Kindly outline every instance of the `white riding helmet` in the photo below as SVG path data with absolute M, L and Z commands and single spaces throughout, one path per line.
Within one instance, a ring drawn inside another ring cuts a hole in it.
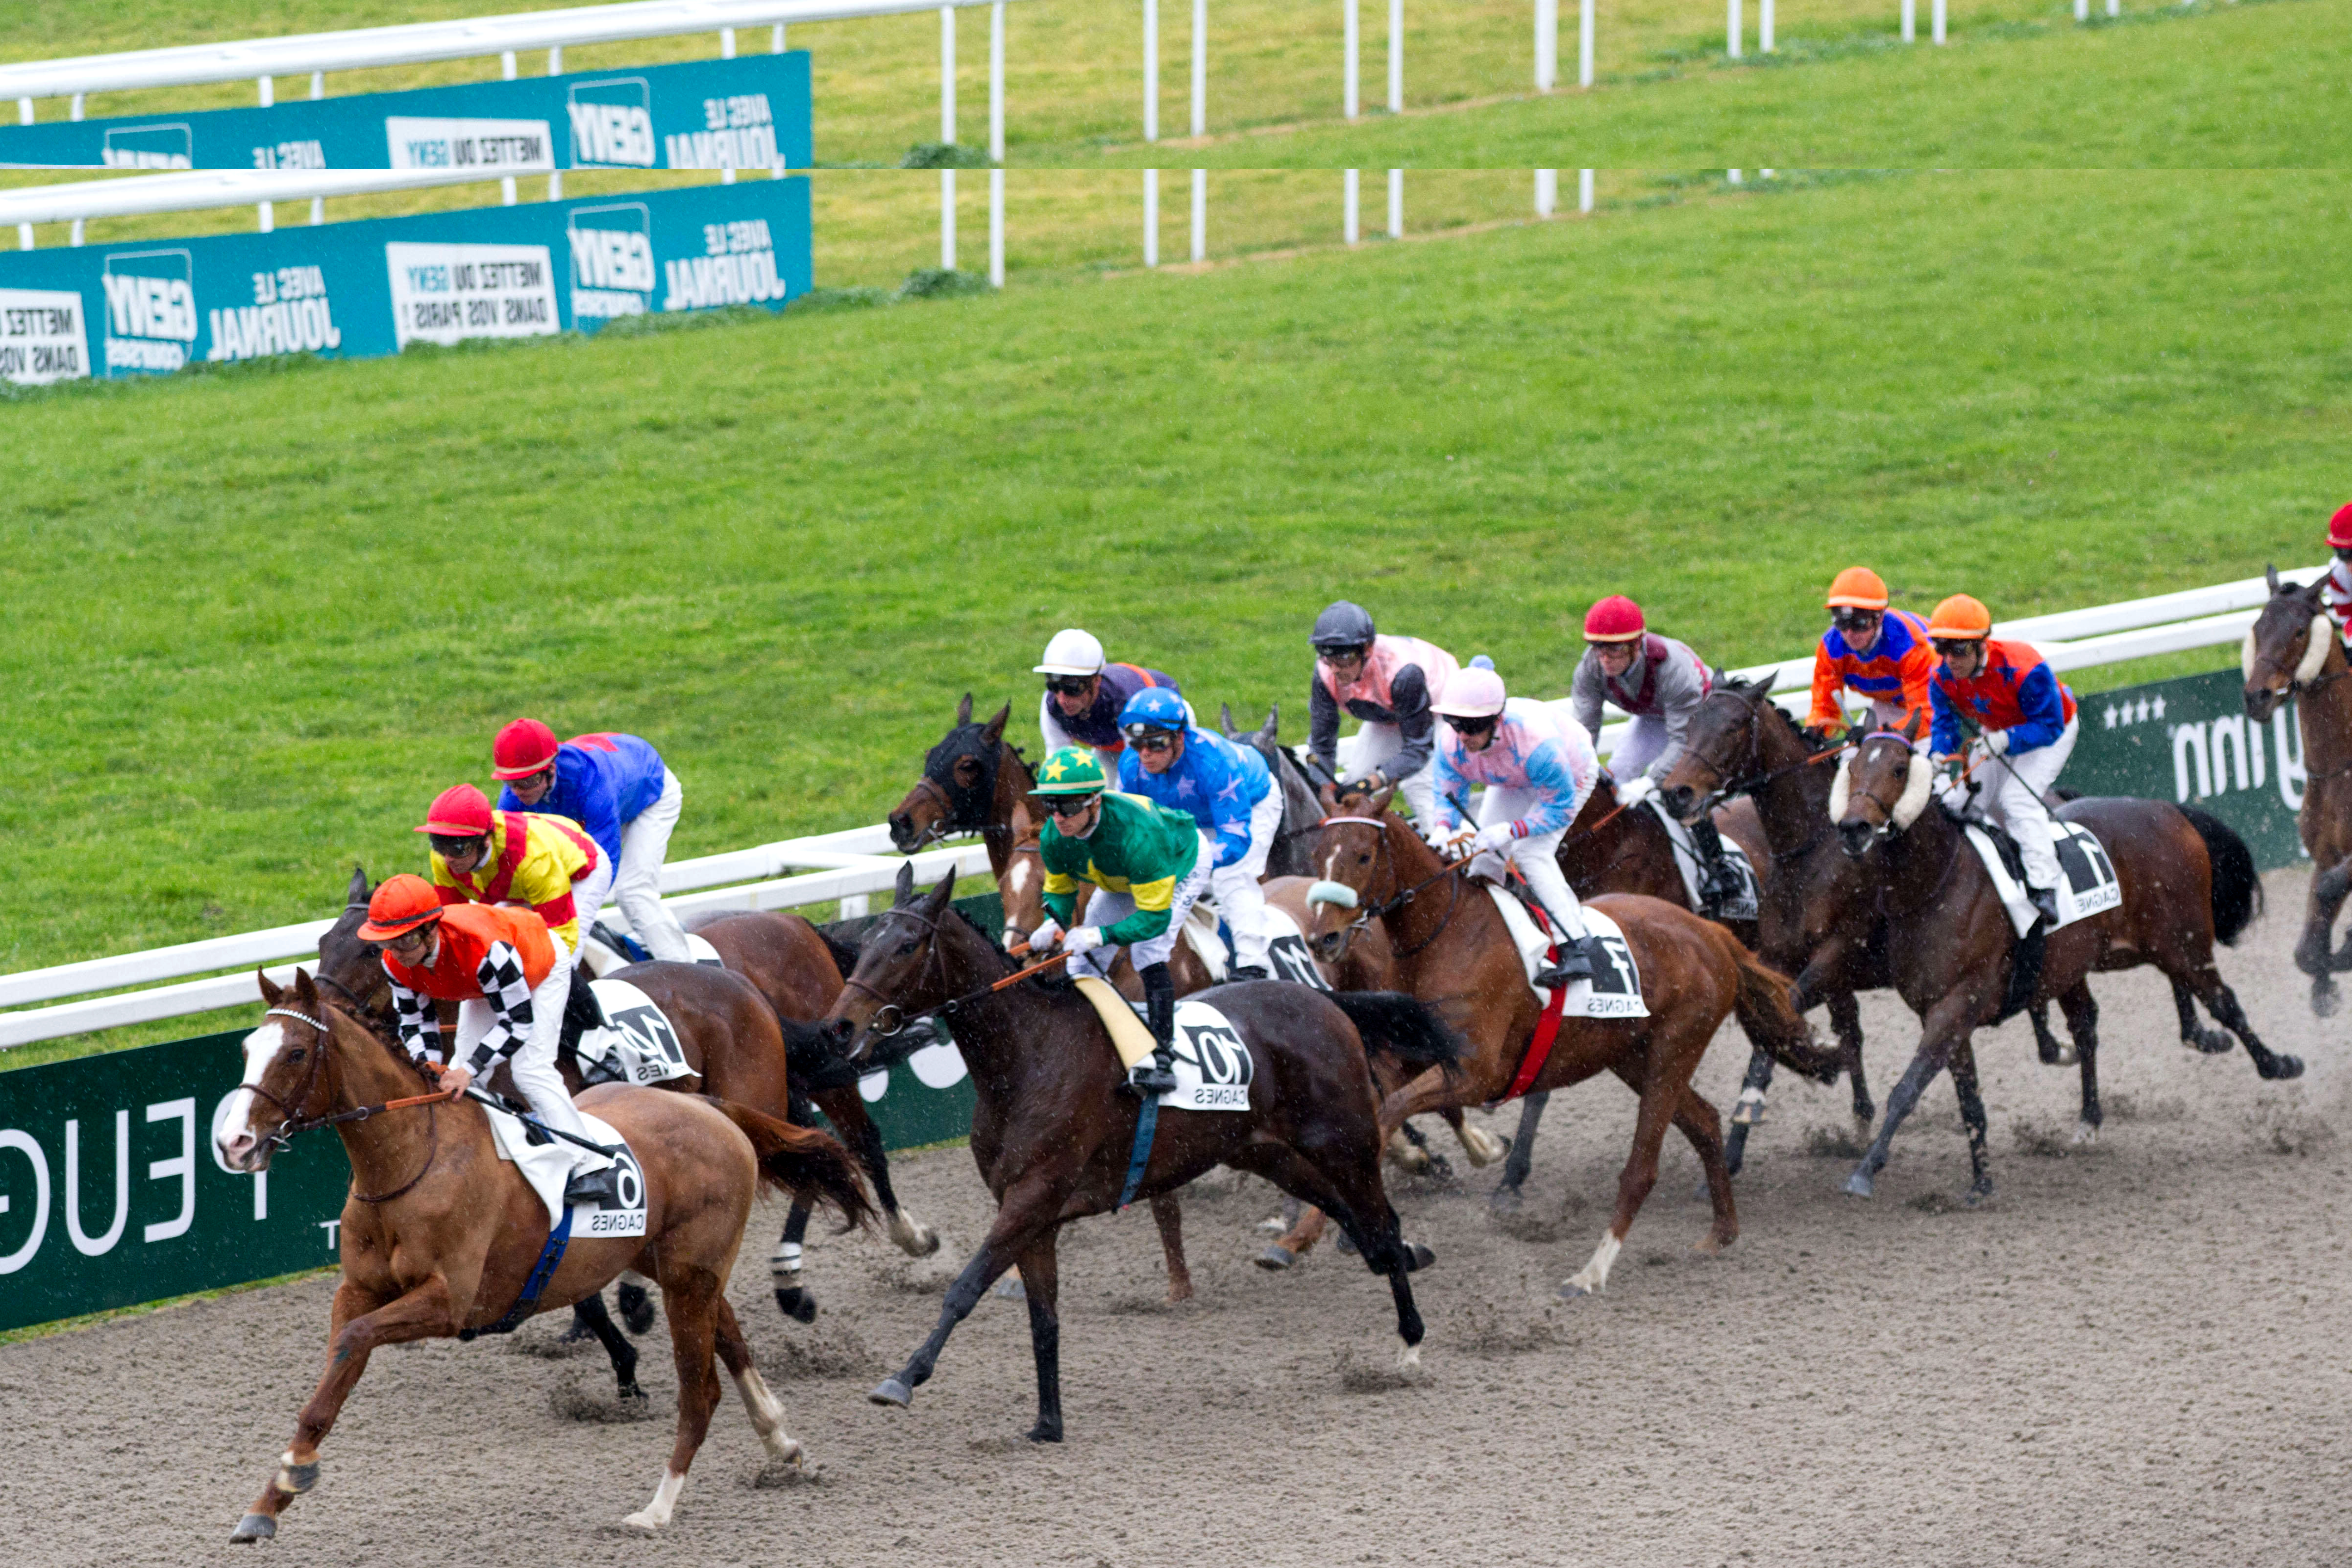
M 1086 677 L 1098 675 L 1108 663 L 1101 644 L 1089 633 L 1078 628 L 1065 628 L 1055 635 L 1045 649 L 1042 662 L 1033 668 L 1038 674 Z
M 1438 699 L 1431 705 L 1437 713 L 1449 717 L 1481 718 L 1502 713 L 1507 697 L 1502 679 L 1493 668 L 1474 667 L 1463 668 L 1449 680 Z

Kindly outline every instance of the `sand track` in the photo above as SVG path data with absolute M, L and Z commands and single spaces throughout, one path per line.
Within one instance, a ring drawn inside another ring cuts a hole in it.
M 2021 1023 L 1979 1038 L 2000 1194 L 1986 1209 L 1961 1208 L 1967 1158 L 1948 1080 L 1931 1091 L 1870 1203 L 1837 1193 L 1847 1091 L 1782 1083 L 1739 1185 L 1741 1240 L 1719 1259 L 1688 1253 L 1706 1226 L 1694 1158 L 1677 1140 L 1603 1300 L 1556 1302 L 1606 1223 L 1634 1101 L 1612 1080 L 1555 1097 L 1522 1215 L 1498 1226 L 1484 1205 L 1493 1174 L 1392 1184 L 1409 1231 L 1440 1254 L 1415 1283 L 1431 1331 L 1422 1378 L 1399 1382 L 1386 1289 L 1353 1261 L 1325 1253 L 1281 1278 L 1250 1268 L 1272 1190 L 1219 1172 L 1187 1199 L 1198 1304 L 1162 1308 L 1154 1229 L 1142 1211 L 1074 1226 L 1063 1244 L 1066 1444 L 1040 1449 L 1021 1439 L 1034 1409 L 1024 1314 L 1015 1302 L 984 1300 L 908 1414 L 869 1407 L 863 1389 L 901 1362 L 934 1320 L 940 1288 L 990 1213 L 968 1155 L 954 1150 L 901 1162 L 900 1191 L 948 1239 L 940 1258 L 910 1264 L 878 1237 L 818 1241 L 808 1275 L 824 1311 L 812 1329 L 783 1322 L 767 1299 L 763 1258 L 782 1211 L 761 1213 L 731 1291 L 811 1462 L 803 1475 L 772 1475 L 730 1394 L 666 1535 L 641 1542 L 616 1522 L 649 1497 L 667 1450 L 675 1386 L 663 1328 L 642 1342 L 651 1412 L 617 1420 L 602 1357 L 551 1353 L 559 1322 L 541 1319 L 507 1342 L 436 1342 L 379 1353 L 325 1450 L 324 1479 L 261 1556 L 305 1563 L 2331 1563 L 2352 1556 L 2352 1136 L 2340 1023 L 2313 1019 L 2289 962 L 2304 879 L 2269 878 L 2272 911 L 2222 966 L 2270 1044 L 2306 1058 L 2301 1082 L 2263 1085 L 2242 1054 L 2202 1058 L 2178 1045 L 2168 991 L 2153 972 L 2098 978 L 2108 1127 L 2095 1149 L 2062 1152 L 2077 1102 L 2074 1073 L 2040 1067 Z M 268 1471 L 319 1370 L 331 1280 L 319 1279 L 0 1348 L 0 1399 L 10 1430 L 0 1510 L 15 1564 L 252 1562 L 225 1536 Z M 1864 1000 L 1872 1080 L 1882 1100 L 1916 1038 L 1911 1018 L 1885 995 Z M 1709 1054 L 1701 1087 L 1727 1105 L 1746 1053 L 1734 1037 Z

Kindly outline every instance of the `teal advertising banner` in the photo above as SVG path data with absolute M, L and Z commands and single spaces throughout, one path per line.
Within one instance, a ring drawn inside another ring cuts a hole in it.
M 163 169 L 324 169 L 477 168 L 490 176 L 563 169 L 806 169 L 813 161 L 810 60 L 806 50 L 788 53 L 293 101 L 268 107 L 0 126 L 0 166 Z
M 413 343 L 551 335 L 568 330 L 594 331 L 615 317 L 749 304 L 778 309 L 812 286 L 810 192 L 805 176 L 614 196 L 492 207 L 236 235 L 0 254 L 0 378 L 21 384 L 170 373 L 194 362 L 225 363 L 294 353 L 348 358 L 394 353 Z
M 2232 669 L 2141 685 L 2077 699 L 2081 735 L 2060 784 L 2082 794 L 2134 795 L 2196 805 L 2221 819 L 2246 839 L 2259 867 L 2265 870 L 2307 862 L 2295 826 L 2306 777 L 2294 706 L 2286 704 L 2267 723 L 2254 724 L 2243 715 L 2241 675 Z

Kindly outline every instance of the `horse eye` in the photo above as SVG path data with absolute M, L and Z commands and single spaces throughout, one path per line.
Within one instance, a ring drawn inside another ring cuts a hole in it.
M 899 945 L 897 951 L 898 955 L 902 956 L 909 954 L 915 950 L 917 943 L 913 939 L 909 939 Z
M 1368 864 L 1370 859 L 1370 853 L 1360 853 L 1358 858 L 1359 865 Z
M 289 1063 L 298 1063 L 306 1058 L 307 1051 L 303 1048 L 294 1048 L 288 1053 L 287 1058 Z

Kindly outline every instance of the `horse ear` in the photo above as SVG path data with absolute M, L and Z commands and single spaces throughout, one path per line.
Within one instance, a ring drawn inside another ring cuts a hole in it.
M 983 727 L 982 738 L 984 743 L 992 747 L 1000 742 L 1005 727 L 1009 721 L 1011 709 L 1008 701 Z
M 1916 742 L 1919 736 L 1924 721 L 1924 715 L 1918 709 L 1914 709 L 1908 716 L 1900 732 L 1906 741 Z
M 1370 796 L 1367 803 L 1367 814 L 1376 818 L 1383 816 L 1387 814 L 1390 804 L 1400 786 L 1392 783 L 1385 785 Z
M 362 865 L 355 864 L 352 879 L 347 889 L 347 907 L 364 904 L 373 891 Z
M 1278 729 L 1278 704 L 1270 704 L 1267 717 L 1259 731 L 1259 738 L 1269 745 L 1276 743 Z
M 2266 563 L 2265 578 L 2269 592 L 2274 596 L 2281 592 L 2280 579 L 2274 563 Z
M 973 705 L 973 698 L 971 692 L 968 691 L 963 695 L 958 707 L 955 722 L 959 728 L 971 722 Z
M 1220 702 L 1220 732 L 1231 739 L 1236 732 L 1236 726 L 1229 702 Z
M 951 864 L 927 900 L 928 912 L 935 917 L 942 912 L 952 897 L 958 876 L 956 868 Z
M 911 860 L 902 862 L 895 882 L 893 900 L 893 908 L 902 906 L 910 901 L 914 882 L 914 869 Z
M 257 969 L 257 978 L 260 994 L 267 1006 L 277 1007 L 284 997 L 284 991 L 271 980 L 265 970 Z
M 296 972 L 294 992 L 299 1003 L 306 1011 L 315 1012 L 317 1008 L 317 988 L 308 969 L 298 967 Z

